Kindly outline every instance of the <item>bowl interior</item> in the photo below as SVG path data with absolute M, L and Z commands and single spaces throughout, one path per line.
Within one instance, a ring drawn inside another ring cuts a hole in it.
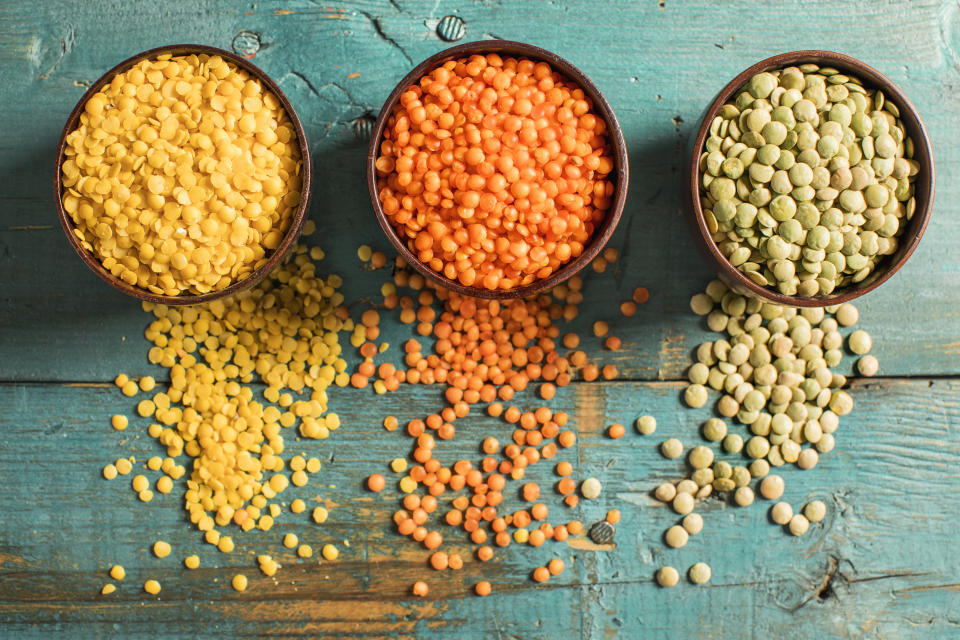
M 82 96 L 69 116 L 59 139 L 54 181 L 58 215 L 68 240 L 82 260 L 102 279 L 121 292 L 141 300 L 170 305 L 187 305 L 196 304 L 227 296 L 255 285 L 289 254 L 295 243 L 305 222 L 310 200 L 312 175 L 309 148 L 303 127 L 290 102 L 277 84 L 265 73 L 248 60 L 228 51 L 206 45 L 178 44 L 151 49 L 137 54 L 119 63 L 94 82 Z M 289 118 L 296 134 L 301 153 L 301 202 L 294 214 L 290 227 L 283 240 L 264 265 L 247 277 L 221 290 L 208 293 L 174 296 L 160 295 L 126 283 L 105 269 L 97 257 L 86 250 L 73 232 L 74 223 L 62 205 L 61 166 L 63 162 L 67 136 L 76 128 L 87 101 L 117 74 L 126 71 L 145 59 L 154 58 L 163 54 L 183 55 L 203 54 L 220 56 L 256 78 L 268 90 L 278 98 Z
M 915 107 L 906 95 L 888 78 L 872 67 L 850 56 L 830 51 L 808 50 L 781 54 L 761 61 L 741 72 L 720 92 L 707 110 L 694 143 L 690 176 L 689 190 L 698 243 L 718 269 L 721 278 L 736 289 L 783 305 L 813 307 L 834 305 L 856 298 L 878 287 L 900 269 L 917 247 L 931 215 L 935 184 L 935 170 L 932 150 L 926 130 Z M 871 275 L 863 282 L 837 290 L 829 294 L 810 297 L 789 296 L 755 283 L 728 262 L 714 242 L 704 219 L 700 199 L 699 157 L 708 136 L 710 124 L 721 108 L 754 74 L 803 63 L 812 63 L 837 68 L 861 79 L 866 86 L 880 90 L 899 108 L 901 121 L 914 142 L 914 158 L 922 167 L 914 183 L 916 203 L 915 213 L 898 239 L 898 251 L 879 262 Z
M 467 43 L 449 48 L 430 57 L 419 64 L 401 80 L 388 97 L 374 125 L 367 157 L 366 170 L 368 187 L 374 210 L 381 227 L 394 247 L 410 265 L 427 278 L 462 295 L 492 299 L 522 298 L 540 293 L 553 287 L 572 276 L 592 261 L 604 247 L 618 224 L 624 207 L 628 183 L 628 164 L 626 147 L 620 126 L 610 105 L 595 84 L 580 70 L 568 61 L 549 51 L 526 43 L 502 40 L 491 40 Z M 447 61 L 472 55 L 493 53 L 512 57 L 520 56 L 549 63 L 553 69 L 578 85 L 591 100 L 595 111 L 605 120 L 613 152 L 614 169 L 609 178 L 615 181 L 615 190 L 611 206 L 604 220 L 581 255 L 567 263 L 547 278 L 514 289 L 491 291 L 480 287 L 465 286 L 438 273 L 420 261 L 401 238 L 383 210 L 378 194 L 375 164 L 385 128 L 400 95 L 427 73 Z

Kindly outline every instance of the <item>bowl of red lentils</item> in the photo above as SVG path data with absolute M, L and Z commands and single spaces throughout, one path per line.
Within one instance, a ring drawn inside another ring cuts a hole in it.
M 578 68 L 550 51 L 525 43 L 497 40 L 468 43 L 450 48 L 423 61 L 404 77 L 387 99 L 374 126 L 367 158 L 367 181 L 373 207 L 382 229 L 401 256 L 425 277 L 463 295 L 501 299 L 526 297 L 548 290 L 572 276 L 597 257 L 613 233 L 623 211 L 628 183 L 628 159 L 621 130 L 611 107 L 595 84 Z
M 92 271 L 119 291 L 145 301 L 174 305 L 197 304 L 234 293 L 255 285 L 290 253 L 304 224 L 309 203 L 311 178 L 309 149 L 303 128 L 284 92 L 263 72 L 248 60 L 227 51 L 203 45 L 186 44 L 150 49 L 123 61 L 90 86 L 71 113 L 59 141 L 55 185 L 58 214 L 71 246 Z

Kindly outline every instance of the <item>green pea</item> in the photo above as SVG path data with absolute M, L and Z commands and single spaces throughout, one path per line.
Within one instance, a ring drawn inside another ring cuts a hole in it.
M 722 447 L 726 453 L 737 453 L 741 451 L 744 445 L 742 437 L 738 434 L 727 434 L 722 441 Z M 861 369 L 861 373 L 863 373 L 863 369 Z
M 790 130 L 781 146 L 782 150 L 790 150 L 795 147 L 799 137 L 797 132 L 794 130 Z
M 869 334 L 862 330 L 853 331 L 848 338 L 848 347 L 852 353 L 859 355 L 863 355 L 868 353 L 872 347 L 872 340 Z
M 818 119 L 816 106 L 811 100 L 804 98 L 795 103 L 792 107 L 793 114 L 797 122 L 811 122 Z
M 830 158 L 837 154 L 840 148 L 840 141 L 832 135 L 825 135 L 820 138 L 817 143 L 816 149 L 819 155 L 823 158 Z
M 767 72 L 762 72 L 752 77 L 747 86 L 747 89 L 752 97 L 761 99 L 768 97 L 773 90 L 777 87 L 778 83 L 776 77 Z
M 725 177 L 719 177 L 711 182 L 709 189 L 710 194 L 715 200 L 732 199 L 736 194 L 736 187 L 734 181 Z
M 883 158 L 891 158 L 896 152 L 897 148 L 897 144 L 889 133 L 885 132 L 877 136 L 874 140 L 874 145 L 876 152 L 876 154 Z
M 814 188 L 809 185 L 803 185 L 792 190 L 790 195 L 796 202 L 808 202 L 813 200 L 816 194 Z
M 826 227 L 817 225 L 807 232 L 806 241 L 806 245 L 813 249 L 824 249 L 830 241 L 829 231 Z
M 714 454 L 712 450 L 705 446 L 699 445 L 690 450 L 688 457 L 688 463 L 695 469 L 704 469 L 712 465 L 714 460 Z
M 725 422 L 718 418 L 710 418 L 703 426 L 703 435 L 705 439 L 715 442 L 722 440 L 727 434 L 727 426 Z
M 785 195 L 779 195 L 771 200 L 769 207 L 769 213 L 774 219 L 781 222 L 793 218 L 797 210 L 797 205 L 795 201 L 792 197 Z M 786 255 L 782 255 L 777 257 L 786 257 Z
M 799 162 L 792 166 L 788 172 L 791 183 L 795 186 L 799 186 L 808 185 L 812 180 L 813 176 L 813 172 L 810 166 Z
M 720 166 L 720 171 L 727 177 L 734 180 L 738 179 L 744 173 L 744 164 L 738 157 L 729 157 L 724 159 Z
M 701 384 L 690 384 L 685 390 L 684 395 L 684 399 L 687 405 L 692 408 L 698 408 L 706 404 L 708 397 L 707 389 Z
M 737 487 L 746 487 L 750 482 L 752 475 L 747 467 L 739 465 L 733 468 L 732 479 Z
M 756 162 L 749 166 L 747 171 L 751 179 L 756 183 L 766 183 L 770 181 L 775 171 L 772 167 L 767 164 L 763 164 Z
M 770 444 L 768 440 L 760 436 L 753 436 L 746 442 L 745 451 L 748 457 L 756 459 L 765 458 L 770 449 Z
M 793 219 L 782 221 L 778 227 L 778 232 L 783 239 L 791 243 L 798 243 L 800 242 L 804 232 L 801 224 L 797 221 Z
M 783 143 L 786 138 L 788 132 L 788 128 L 785 123 L 774 119 L 764 125 L 761 131 L 761 134 L 769 145 L 776 147 L 779 154 L 779 145 Z
M 779 147 L 772 144 L 769 142 L 760 147 L 756 152 L 756 161 L 761 164 L 766 165 L 773 165 L 779 158 L 781 151 Z M 766 126 L 768 126 L 780 123 L 771 123 Z

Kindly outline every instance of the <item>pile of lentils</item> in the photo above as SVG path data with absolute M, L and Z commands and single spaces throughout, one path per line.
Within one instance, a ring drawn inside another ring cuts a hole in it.
M 425 265 L 454 282 L 488 290 L 506 290 L 547 278 L 568 261 L 579 257 L 610 209 L 615 185 L 609 178 L 615 166 L 606 124 L 582 89 L 543 62 L 490 54 L 447 61 L 412 84 L 400 97 L 387 122 L 376 162 L 378 199 L 399 236 Z
M 715 415 L 702 424 L 701 435 L 708 443 L 695 446 L 687 452 L 688 476 L 677 482 L 665 482 L 654 490 L 655 498 L 670 505 L 681 520 L 665 532 L 664 539 L 669 547 L 681 547 L 703 527 L 703 518 L 695 512 L 696 506 L 713 495 L 729 496 L 734 504 L 744 507 L 753 503 L 757 492 L 766 500 L 778 500 L 784 494 L 784 479 L 770 470 L 792 464 L 805 471 L 817 466 L 820 456 L 833 450 L 840 417 L 851 412 L 854 399 L 845 390 L 847 376 L 833 371 L 844 358 L 844 347 L 859 358 L 854 366 L 862 376 L 874 376 L 879 370 L 878 360 L 871 354 L 872 340 L 864 330 L 848 330 L 860 320 L 857 308 L 849 303 L 823 308 L 794 309 L 740 296 L 717 279 L 689 301 L 694 314 L 705 317 L 709 329 L 727 336 L 701 345 L 687 374 L 689 382 L 682 397 L 690 408 L 703 408 L 711 398 L 711 390 L 721 393 L 714 406 Z M 771 520 L 798 537 L 826 517 L 827 506 L 815 499 L 795 511 L 788 502 L 776 502 L 770 509 Z M 661 453 L 669 460 L 684 456 L 684 444 L 672 437 L 660 443 Z M 676 585 L 676 570 L 667 567 L 655 577 L 663 587 Z M 657 423 L 647 415 L 639 420 L 636 427 L 641 434 L 653 434 Z M 730 427 L 731 420 L 747 428 L 745 436 Z M 742 457 L 741 461 L 719 459 L 724 454 Z
M 548 506 L 548 492 L 524 476 L 534 465 L 559 458 L 578 441 L 571 417 L 546 405 L 524 408 L 512 403 L 515 394 L 535 384 L 538 397 L 547 402 L 576 376 L 586 381 L 617 378 L 615 365 L 598 363 L 603 354 L 586 355 L 578 333 L 562 333 L 558 322 L 574 320 L 583 297 L 583 280 L 576 276 L 547 293 L 525 300 L 500 301 L 471 298 L 434 286 L 397 257 L 392 282 L 383 284 L 383 308 L 398 311 L 401 323 L 413 325 L 421 339 L 412 338 L 404 344 L 404 368 L 373 361 L 383 350 L 371 341 L 352 340 L 364 359 L 350 383 L 365 388 L 372 377 L 375 392 L 389 392 L 395 379 L 412 384 L 445 384 L 444 403 L 435 413 L 408 421 L 403 429 L 413 442 L 409 455 L 389 462 L 401 496 L 393 518 L 397 532 L 418 542 L 428 553 L 426 560 L 435 571 L 458 570 L 464 566 L 464 556 L 446 549 L 451 537 L 460 542 L 464 531 L 478 563 L 493 560 L 497 549 L 516 544 L 537 548 L 584 533 L 584 523 L 563 514 L 581 501 L 599 499 L 603 485 L 595 478 L 576 479 L 572 462 L 561 460 L 552 467 L 557 480 L 551 492 L 558 507 Z M 514 427 L 510 442 L 504 443 L 488 436 L 479 443 L 482 459 L 449 459 L 442 449 L 457 436 L 456 423 L 473 415 L 479 403 L 486 404 L 486 413 Z M 565 570 L 566 562 L 558 556 L 531 571 L 530 580 L 543 583 Z M 602 339 L 606 351 L 617 351 L 621 345 L 605 320 L 593 323 L 593 337 Z M 631 317 L 650 294 L 640 287 L 619 307 L 622 316 Z M 375 269 L 386 265 L 386 258 L 362 246 L 357 254 Z M 618 258 L 616 250 L 609 249 L 592 265 L 599 274 Z M 367 480 L 368 489 L 377 493 L 387 488 L 387 478 L 375 472 Z M 476 582 L 473 592 L 484 597 L 493 591 L 489 580 Z M 410 587 L 412 595 L 425 596 L 430 590 L 426 582 L 420 580 Z M 396 415 L 385 416 L 383 427 L 392 432 L 402 427 Z M 613 508 L 602 522 L 611 526 L 619 522 L 620 512 Z M 625 434 L 621 425 L 613 425 L 607 435 L 617 439 Z
M 248 276 L 263 265 L 282 240 L 301 201 L 301 154 L 292 122 L 277 97 L 264 89 L 257 79 L 219 56 L 163 54 L 152 60 L 144 60 L 116 76 L 86 101 L 76 129 L 67 135 L 62 168 L 62 206 L 75 224 L 73 232 L 83 247 L 102 262 L 104 269 L 128 284 L 159 295 L 201 294 L 220 290 Z
M 757 284 L 774 288 L 784 295 L 814 296 L 867 280 L 880 261 L 898 250 L 898 238 L 915 211 L 914 181 L 921 167 L 913 159 L 914 145 L 899 118 L 899 108 L 880 91 L 868 88 L 857 78 L 826 67 L 808 64 L 756 74 L 719 112 L 711 124 L 700 162 L 701 206 L 713 240 L 727 260 Z
M 234 534 L 255 529 L 268 532 L 282 516 L 286 506 L 293 515 L 305 512 L 308 506 L 300 497 L 284 504 L 279 496 L 291 486 L 304 488 L 321 468 L 321 460 L 288 451 L 284 435 L 293 432 L 307 439 L 325 439 L 342 424 L 337 413 L 328 410 L 328 388 L 350 384 L 338 334 L 355 330 L 339 289 L 341 276 L 318 277 L 315 262 L 325 257 L 321 249 L 298 244 L 290 258 L 253 289 L 203 305 L 179 308 L 144 302 L 144 309 L 156 316 L 144 333 L 152 344 L 147 359 L 169 370 L 170 383 L 162 390 L 151 376 L 134 379 L 122 373 L 114 381 L 126 397 L 149 394 L 135 406 L 139 416 L 153 420 L 147 431 L 165 449 L 166 457 L 152 456 L 130 482 L 142 503 L 174 492 L 174 482 L 190 471 L 181 497 L 191 522 L 201 533 L 204 542 L 227 554 L 235 549 Z M 108 480 L 132 473 L 137 460 L 125 457 L 103 467 L 102 475 Z M 304 560 L 313 557 L 313 548 L 288 533 L 282 543 Z M 257 556 L 260 572 L 269 577 L 275 575 L 280 565 L 267 554 Z M 329 540 L 321 549 L 323 560 L 336 560 L 340 550 Z M 328 510 L 318 505 L 307 515 L 317 524 L 327 521 Z M 124 431 L 130 422 L 125 415 L 114 415 L 110 421 L 114 429 Z M 154 555 L 162 558 L 170 553 L 170 546 L 161 540 L 154 547 Z M 199 567 L 199 557 L 194 553 L 183 558 L 188 570 Z M 237 575 L 231 584 L 238 590 L 247 589 L 247 576 Z M 159 593 L 160 584 L 151 579 L 144 587 L 148 594 Z M 256 380 L 266 385 L 261 396 L 252 385 Z M 122 567 L 110 574 L 115 580 L 123 572 Z M 305 226 L 305 233 L 314 231 L 312 222 Z M 188 466 L 176 460 L 186 454 Z M 104 594 L 116 590 L 109 584 Z

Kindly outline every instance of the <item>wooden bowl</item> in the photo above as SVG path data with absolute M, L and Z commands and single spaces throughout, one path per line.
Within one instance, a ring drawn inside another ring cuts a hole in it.
M 780 54 L 761 61 L 744 70 L 722 89 L 708 109 L 695 138 L 691 160 L 688 188 L 694 239 L 721 279 L 734 290 L 779 304 L 797 307 L 819 307 L 839 304 L 856 298 L 880 286 L 902 267 L 917 247 L 931 216 L 934 196 L 935 170 L 930 141 L 916 108 L 902 91 L 889 79 L 877 70 L 850 56 L 829 51 L 807 50 Z M 756 73 L 805 63 L 814 63 L 839 69 L 862 80 L 865 86 L 881 90 L 900 109 L 900 119 L 914 143 L 914 159 L 921 165 L 915 183 L 916 210 L 906 229 L 897 237 L 899 244 L 897 251 L 879 262 L 873 272 L 861 283 L 835 290 L 829 294 L 809 297 L 783 295 L 779 291 L 755 283 L 727 261 L 713 240 L 705 221 L 700 200 L 699 159 L 709 133 L 710 124 L 722 106 Z
M 264 72 L 249 61 L 231 52 L 210 46 L 193 44 L 177 44 L 151 49 L 126 59 L 108 71 L 89 87 L 70 114 L 59 139 L 54 180 L 54 191 L 59 219 L 69 242 L 80 257 L 93 272 L 117 290 L 141 300 L 170 305 L 187 305 L 198 304 L 233 294 L 253 286 L 260 281 L 289 254 L 301 232 L 308 210 L 311 192 L 311 158 L 304 129 L 291 104 L 277 84 Z M 296 133 L 302 158 L 301 184 L 301 200 L 285 237 L 264 265 L 247 277 L 221 290 L 208 293 L 171 296 L 156 294 L 142 288 L 127 284 L 105 269 L 99 259 L 84 248 L 74 233 L 74 222 L 62 206 L 62 170 L 67 136 L 76 128 L 87 101 L 116 75 L 129 69 L 143 60 L 170 53 L 175 55 L 203 54 L 220 56 L 247 72 L 278 98 L 289 118 Z
M 408 264 L 426 277 L 440 285 L 463 295 L 491 299 L 507 299 L 528 297 L 550 289 L 571 277 L 585 267 L 599 254 L 611 237 L 622 215 L 628 186 L 628 160 L 626 147 L 620 126 L 610 105 L 595 84 L 577 67 L 553 53 L 536 46 L 520 42 L 501 40 L 488 40 L 461 44 L 440 52 L 424 60 L 405 76 L 389 95 L 374 125 L 366 161 L 366 174 L 369 193 L 378 222 L 391 243 Z M 479 287 L 466 286 L 435 271 L 425 264 L 411 251 L 395 229 L 384 211 L 378 196 L 377 177 L 375 166 L 386 125 L 401 94 L 435 68 L 452 59 L 491 53 L 545 62 L 580 87 L 593 103 L 594 111 L 605 121 L 613 150 L 614 170 L 608 178 L 616 183 L 611 206 L 601 225 L 597 228 L 580 256 L 566 263 L 548 277 L 514 289 L 494 291 Z

